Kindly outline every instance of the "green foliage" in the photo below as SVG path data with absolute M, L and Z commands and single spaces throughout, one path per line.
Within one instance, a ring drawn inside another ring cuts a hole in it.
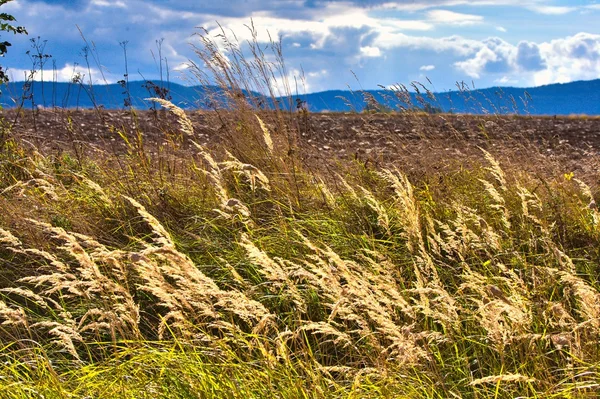
M 16 21 L 15 17 L 9 14 L 5 13 L 0 13 L 0 31 L 7 32 L 15 34 L 28 34 L 25 28 L 21 26 L 15 26 L 11 23 Z M 8 41 L 0 41 L 0 57 L 4 57 L 8 50 L 8 48 L 12 44 Z M 8 82 L 8 77 L 2 67 L 0 65 L 0 84 Z M 4 5 L 13 0 L 0 0 L 0 6 Z

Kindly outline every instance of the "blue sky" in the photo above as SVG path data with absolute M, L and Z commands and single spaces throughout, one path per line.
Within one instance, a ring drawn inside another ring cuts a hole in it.
M 31 69 L 32 61 L 25 51 L 31 50 L 31 38 L 46 40 L 45 53 L 52 55 L 44 68 L 45 80 L 51 80 L 54 62 L 57 80 L 68 81 L 76 71 L 91 77 L 97 83 L 122 80 L 125 69 L 120 42 L 127 41 L 130 80 L 155 79 L 159 76 L 156 41 L 162 38 L 162 56 L 168 60 L 171 81 L 189 82 L 188 60 L 197 61 L 190 43 L 198 43 L 193 34 L 202 26 L 215 36 L 218 22 L 242 41 L 251 37 L 246 25 L 253 21 L 260 41 L 268 41 L 269 36 L 282 37 L 284 54 L 290 80 L 303 74 L 307 92 L 361 87 L 367 89 L 429 79 L 437 90 L 451 90 L 457 81 L 473 82 L 477 88 L 493 86 L 531 86 L 600 78 L 600 3 L 592 0 L 414 0 L 400 1 L 378 0 L 194 0 L 142 0 L 14 0 L 0 8 L 1 12 L 11 13 L 30 31 L 27 37 L 2 35 L 2 39 L 14 42 L 8 54 L 1 62 L 15 80 L 22 80 L 24 71 Z M 84 44 L 79 28 L 87 41 L 96 47 L 89 71 L 82 55 Z

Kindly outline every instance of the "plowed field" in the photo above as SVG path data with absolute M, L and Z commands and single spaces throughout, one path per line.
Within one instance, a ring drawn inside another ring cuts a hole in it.
M 538 173 L 574 172 L 580 175 L 597 174 L 600 164 L 600 118 L 577 117 L 431 115 L 341 114 L 315 114 L 307 115 L 286 115 L 286 119 L 297 133 L 298 145 L 303 158 L 311 166 L 334 164 L 339 161 L 354 160 L 373 165 L 395 165 L 410 173 L 419 173 L 424 170 L 451 170 L 480 155 L 480 148 L 486 149 L 499 159 L 508 159 Z M 134 115 L 125 111 L 23 111 L 18 115 L 12 109 L 4 112 L 7 121 L 14 122 L 13 134 L 43 152 L 68 151 L 78 146 L 85 151 L 120 153 L 125 151 L 127 145 L 117 132 L 142 132 L 144 143 L 150 149 L 166 144 L 166 134 L 177 134 L 178 126 L 173 116 L 163 112 L 138 112 Z M 214 113 L 188 113 L 194 125 L 194 141 L 213 147 L 224 140 L 224 132 L 236 124 L 234 115 L 217 117 Z M 262 116 L 275 138 L 278 134 L 273 114 Z

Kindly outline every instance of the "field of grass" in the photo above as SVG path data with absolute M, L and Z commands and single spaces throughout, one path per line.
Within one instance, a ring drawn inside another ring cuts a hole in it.
M 566 170 L 551 175 L 528 172 L 518 160 L 501 162 L 494 152 L 483 150 L 450 173 L 409 174 L 401 167 L 340 161 L 335 169 L 307 165 L 300 159 L 297 136 L 301 114 L 287 111 L 259 112 L 232 89 L 228 117 L 223 123 L 224 142 L 212 148 L 199 144 L 186 114 L 165 100 L 157 100 L 179 120 L 164 133 L 167 144 L 157 152 L 146 147 L 142 130 L 114 128 L 116 138 L 128 144 L 126 154 L 75 151 L 43 152 L 15 138 L 8 121 L 3 121 L 0 144 L 0 398 L 380 398 L 529 398 L 596 397 L 600 388 L 600 214 L 596 205 L 598 173 L 579 177 Z M 234 66 L 244 66 L 245 61 L 217 66 L 235 77 Z M 241 87 L 238 81 L 225 81 L 223 87 Z

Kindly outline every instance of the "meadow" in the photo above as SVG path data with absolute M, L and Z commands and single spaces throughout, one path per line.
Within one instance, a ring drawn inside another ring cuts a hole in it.
M 429 114 L 417 109 L 329 116 L 344 123 L 346 135 L 313 146 L 310 137 L 328 137 L 305 109 L 277 107 L 266 110 L 243 94 L 253 89 L 275 98 L 271 82 L 286 73 L 276 42 L 271 56 L 256 47 L 246 56 L 235 43 L 225 42 L 228 57 L 206 36 L 195 71 L 199 80 L 217 84 L 226 91 L 217 99 L 226 103 L 202 114 L 215 137 L 200 134 L 193 112 L 188 114 L 161 96 L 153 100 L 167 111 L 127 111 L 127 124 L 101 109 L 89 111 L 101 121 L 105 136 L 84 136 L 91 127 L 77 122 L 83 111 L 3 111 L 0 144 L 0 398 L 386 398 L 596 398 L 600 387 L 600 214 L 595 200 L 598 196 L 598 146 L 582 143 L 574 159 L 573 147 L 547 150 L 547 140 L 562 144 L 560 129 L 533 140 L 527 135 L 536 117 L 459 117 L 470 121 L 460 130 L 449 128 L 457 116 Z M 385 141 L 360 152 L 351 126 L 377 126 L 377 118 L 400 118 L 398 157 L 379 151 L 392 145 Z M 54 146 L 44 138 L 45 123 L 36 127 L 39 142 L 23 135 L 16 120 L 34 117 L 35 112 L 45 112 L 65 127 L 66 140 Z M 148 116 L 160 121 L 150 137 L 141 121 Z M 511 123 L 500 137 L 493 132 L 507 120 Z

